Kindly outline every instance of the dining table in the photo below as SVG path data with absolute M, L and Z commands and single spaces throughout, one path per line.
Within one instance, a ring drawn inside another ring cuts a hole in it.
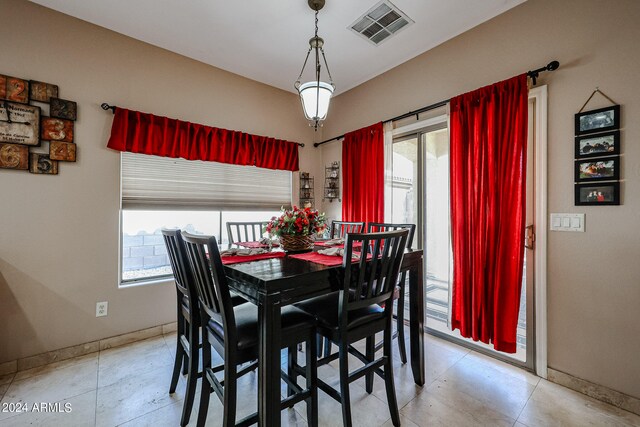
M 342 282 L 343 271 L 340 265 L 325 265 L 288 255 L 279 257 L 225 265 L 225 272 L 230 289 L 258 307 L 258 340 L 259 344 L 258 361 L 258 425 L 268 427 L 279 426 L 281 418 L 281 360 L 280 356 L 281 328 L 280 319 L 282 307 L 307 299 L 339 290 Z M 425 293 L 423 277 L 423 250 L 406 249 L 400 271 L 408 271 L 409 285 L 408 292 L 410 352 L 409 357 L 414 380 L 417 385 L 423 386 L 425 381 L 424 318 L 425 304 Z M 313 250 L 323 249 L 317 246 Z

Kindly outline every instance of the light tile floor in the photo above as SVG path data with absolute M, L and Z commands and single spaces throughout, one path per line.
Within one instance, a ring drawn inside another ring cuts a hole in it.
M 7 376 L 0 376 L 0 426 L 23 426 L 30 425 L 53 426 L 178 426 L 186 382 L 181 378 L 176 394 L 168 395 L 175 346 L 175 335 L 157 337 Z M 427 335 L 426 348 L 427 384 L 422 389 L 413 383 L 410 367 L 399 362 L 396 345 L 394 377 L 403 426 L 640 426 L 640 417 L 541 379 L 522 370 L 461 347 Z M 355 426 L 391 426 L 383 382 L 376 377 L 373 394 L 369 395 L 364 391 L 364 378 L 351 385 L 353 420 Z M 251 372 L 240 380 L 238 418 L 255 412 L 257 376 Z M 320 426 L 342 426 L 340 405 L 320 391 Z M 32 405 L 39 402 L 60 403 L 58 407 L 64 409 L 66 404 L 70 404 L 71 412 L 27 412 L 19 414 L 9 411 L 11 404 Z M 292 410 L 283 411 L 282 424 L 286 426 L 306 426 L 306 407 L 301 403 Z M 208 426 L 221 425 L 222 406 L 216 396 L 211 396 Z M 337 363 L 320 368 L 319 375 L 334 386 L 338 383 Z M 190 425 L 195 425 L 199 392 Z

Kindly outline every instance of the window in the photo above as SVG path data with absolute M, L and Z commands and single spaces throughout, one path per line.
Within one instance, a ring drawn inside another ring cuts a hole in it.
M 193 161 L 128 153 L 122 153 L 122 161 L 121 282 L 127 284 L 170 277 L 172 273 L 161 232 L 162 227 L 177 228 L 196 234 L 215 235 L 219 242 L 227 243 L 226 221 L 264 221 L 278 214 L 281 206 L 289 206 L 291 202 L 291 172 L 209 162 Z

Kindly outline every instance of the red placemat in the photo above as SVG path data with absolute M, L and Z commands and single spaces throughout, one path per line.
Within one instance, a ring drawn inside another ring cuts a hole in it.
M 344 244 L 333 245 L 329 245 L 325 242 L 327 241 L 317 241 L 313 243 L 317 246 L 326 247 L 331 247 L 344 248 Z M 360 242 L 355 242 L 353 245 L 353 247 L 359 247 L 363 244 Z
M 324 265 L 329 266 L 333 266 L 342 265 L 343 257 L 341 256 L 334 256 L 321 254 L 317 252 L 309 252 L 307 253 L 291 255 L 288 257 L 293 258 L 300 259 Z M 357 262 L 360 260 L 357 258 L 353 258 L 353 262 Z M 371 254 L 368 254 L 367 258 L 370 259 L 371 258 Z
M 250 242 L 237 242 L 234 244 L 241 246 L 249 248 L 267 248 L 270 246 L 257 241 L 254 241 Z M 272 244 L 272 247 L 276 247 L 280 246 L 276 243 Z
M 245 263 L 260 260 L 274 258 L 280 258 L 285 256 L 285 253 L 280 251 L 276 252 L 271 252 L 262 254 L 254 255 L 246 255 L 248 256 L 237 255 L 225 256 L 221 257 L 222 263 L 226 265 L 241 263 Z

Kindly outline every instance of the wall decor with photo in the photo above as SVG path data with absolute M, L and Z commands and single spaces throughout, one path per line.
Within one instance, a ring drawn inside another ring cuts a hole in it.
M 28 171 L 35 174 L 45 174 L 54 175 L 58 174 L 59 162 L 76 162 L 77 148 L 74 139 L 74 128 L 77 117 L 77 102 L 59 98 L 59 86 L 49 83 L 8 76 L 0 74 L 0 169 L 8 169 Z
M 621 145 L 620 140 L 621 136 L 620 129 L 621 119 L 620 115 L 621 107 L 601 91 L 597 87 L 580 110 L 575 116 L 575 155 L 574 165 L 575 205 L 580 206 L 590 205 L 594 206 L 603 205 L 620 205 L 620 181 L 621 177 L 620 164 Z M 597 92 L 610 101 L 614 105 L 594 110 L 582 111 Z

